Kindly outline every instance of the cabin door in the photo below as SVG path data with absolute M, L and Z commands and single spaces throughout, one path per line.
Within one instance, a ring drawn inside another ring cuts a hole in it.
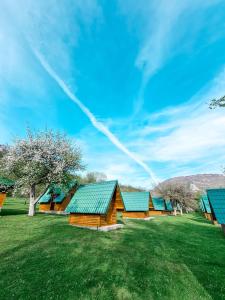
M 50 206 L 50 210 L 54 210 L 54 207 L 55 203 L 53 202 L 51 202 Z

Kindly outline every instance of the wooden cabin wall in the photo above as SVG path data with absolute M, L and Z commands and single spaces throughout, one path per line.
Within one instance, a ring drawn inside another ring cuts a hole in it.
M 167 215 L 171 215 L 172 213 L 172 211 L 163 211 L 163 214 Z
M 114 205 L 110 205 L 110 207 L 107 215 L 101 215 L 100 218 L 100 226 L 104 226 L 116 224 L 117 222 L 117 218 L 116 214 L 115 203 Z
M 74 188 L 73 188 L 61 203 L 55 203 L 54 211 L 65 211 L 66 208 L 70 202 L 74 194 L 77 189 L 77 187 L 76 187 Z
M 116 224 L 117 222 L 117 216 L 116 201 L 118 198 L 118 194 L 116 190 L 113 196 L 112 200 L 109 207 L 107 215 L 101 215 L 100 220 L 100 226 L 104 226 Z
M 96 214 L 87 214 L 71 213 L 69 217 L 69 222 L 71 225 L 86 226 L 95 227 L 99 227 L 100 225 L 100 215 Z
M 123 218 L 145 218 L 149 217 L 149 211 L 143 212 L 128 212 L 124 211 L 122 214 Z
M 51 203 L 41 203 L 39 206 L 39 211 L 41 212 L 44 211 L 42 212 L 46 211 L 50 211 L 50 207 Z
M 167 214 L 163 211 L 151 210 L 149 212 L 149 216 L 157 216 L 163 215 Z
M 4 202 L 6 198 L 6 193 L 0 193 L 0 209 L 2 207 Z
M 154 209 L 153 203 L 151 195 L 150 194 L 149 205 L 149 209 Z
M 211 221 L 213 220 L 212 214 L 211 213 L 207 213 L 205 212 L 204 214 L 205 218 Z
M 117 185 L 116 192 L 115 206 L 117 210 L 122 211 L 124 210 L 124 205 L 120 191 L 119 185 L 118 187 Z

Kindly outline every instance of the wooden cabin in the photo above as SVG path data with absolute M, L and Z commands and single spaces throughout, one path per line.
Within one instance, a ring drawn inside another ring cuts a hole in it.
M 212 216 L 211 220 L 213 224 L 220 224 L 225 235 L 225 188 L 220 188 L 218 189 L 209 189 L 206 191 L 211 211 L 211 216 Z
M 70 202 L 66 210 L 66 212 L 70 214 L 69 217 L 69 223 L 76 226 L 80 227 L 89 228 L 98 228 L 106 226 L 113 225 L 117 224 L 117 210 L 121 210 L 124 209 L 123 202 L 121 195 L 119 186 L 117 181 L 107 181 L 103 182 L 95 183 L 90 184 L 80 185 Z
M 166 209 L 166 207 L 165 200 L 161 197 L 150 197 L 150 205 L 149 216 L 158 216 L 167 215 L 168 213 Z
M 124 204 L 124 210 L 122 214 L 123 218 L 129 218 L 144 219 L 149 217 L 149 211 L 150 193 L 148 192 L 123 192 L 121 193 Z
M 215 221 L 217 220 L 213 220 L 213 216 L 211 210 L 211 209 L 207 195 L 205 194 L 206 195 L 202 195 L 201 199 L 202 207 L 205 218 L 211 221 L 214 223 L 213 221 Z
M 40 212 L 49 213 L 65 213 L 65 210 L 74 194 L 77 188 L 77 183 L 76 181 L 72 181 L 68 186 L 62 186 L 50 185 L 40 198 L 38 202 L 39 204 L 39 210 Z
M 6 198 L 6 195 L 7 191 L 8 191 L 14 187 L 15 182 L 12 180 L 6 178 L 2 178 L 1 176 L 0 181 L 0 212 L 2 208 Z

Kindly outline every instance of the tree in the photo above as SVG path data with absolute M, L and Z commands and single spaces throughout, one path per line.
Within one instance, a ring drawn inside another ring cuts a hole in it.
M 2 160 L 2 168 L 9 174 L 13 175 L 16 179 L 16 189 L 20 189 L 25 192 L 29 190 L 30 198 L 29 210 L 28 215 L 32 217 L 35 213 L 35 207 L 38 199 L 35 198 L 36 186 L 43 184 L 47 187 L 50 183 L 61 184 L 67 184 L 70 179 L 71 173 L 84 169 L 82 162 L 82 157 L 80 148 L 75 145 L 72 145 L 71 141 L 65 134 L 57 133 L 48 130 L 37 132 L 32 132 L 29 128 L 27 131 L 27 137 L 24 139 L 17 139 L 4 156 Z
M 121 192 L 141 192 L 146 191 L 146 190 L 140 187 L 134 187 L 130 185 L 121 185 L 120 183 L 120 188 Z
M 189 185 L 184 185 L 176 183 L 170 183 L 166 184 L 159 184 L 155 189 L 156 193 L 160 196 L 171 201 L 173 206 L 175 210 L 175 214 L 176 214 L 176 210 L 179 206 L 181 212 L 181 214 L 184 208 L 188 213 L 188 211 L 193 210 L 197 208 L 197 203 L 196 199 L 195 194 L 193 191 L 192 192 L 188 186 Z
M 2 159 L 5 154 L 6 154 L 9 149 L 9 147 L 5 145 L 0 144 L 0 159 Z
M 217 107 L 225 107 L 225 96 L 222 97 L 218 99 L 215 99 L 211 100 L 210 105 L 209 103 L 209 108 L 211 109 L 215 109 Z
M 81 179 L 82 183 L 92 183 L 101 182 L 107 180 L 107 175 L 102 172 L 90 172 L 88 173 L 87 173 L 85 177 Z

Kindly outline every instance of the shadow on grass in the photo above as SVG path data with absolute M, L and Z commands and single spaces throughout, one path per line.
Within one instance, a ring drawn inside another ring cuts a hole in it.
M 6 216 L 19 215 L 23 215 L 28 213 L 29 212 L 25 209 L 5 209 L 3 208 L 0 214 L 0 216 Z
M 190 214 L 189 220 L 191 220 L 195 222 L 197 222 L 203 224 L 212 224 L 211 221 L 206 219 L 203 215 L 196 213 L 197 214 L 193 214 L 192 218 Z
M 105 233 L 75 228 L 67 225 L 67 218 L 58 218 L 58 216 L 39 216 L 24 222 L 24 228 L 33 226 L 32 232 L 27 229 L 25 239 L 18 245 L 4 251 L 1 255 L 0 283 L 1 299 L 90 299 L 211 299 L 225 299 L 224 292 L 225 284 L 222 280 L 225 275 L 225 240 L 220 230 L 204 222 L 200 223 L 199 216 L 188 217 L 188 219 L 178 218 L 161 218 L 150 221 L 127 221 L 123 230 Z M 18 244 L 15 236 L 15 245 Z
M 142 272 L 148 272 L 150 277 L 153 273 L 149 271 L 151 268 L 161 276 L 163 285 L 158 282 L 157 276 L 151 276 L 151 283 L 146 282 L 154 295 L 153 299 L 202 299 L 225 299 L 225 283 L 223 279 L 225 276 L 225 238 L 220 228 L 212 226 L 209 222 L 197 214 L 192 217 L 188 217 L 185 222 L 183 218 L 177 219 L 175 224 L 170 220 L 163 222 L 159 219 L 151 222 L 151 226 L 144 224 L 124 235 L 124 243 L 134 252 L 129 254 L 134 257 L 135 253 L 147 247 L 152 254 L 150 261 L 153 265 L 149 267 L 142 265 Z M 138 279 L 138 268 L 136 268 L 137 276 Z M 144 281 L 148 278 L 143 277 Z

